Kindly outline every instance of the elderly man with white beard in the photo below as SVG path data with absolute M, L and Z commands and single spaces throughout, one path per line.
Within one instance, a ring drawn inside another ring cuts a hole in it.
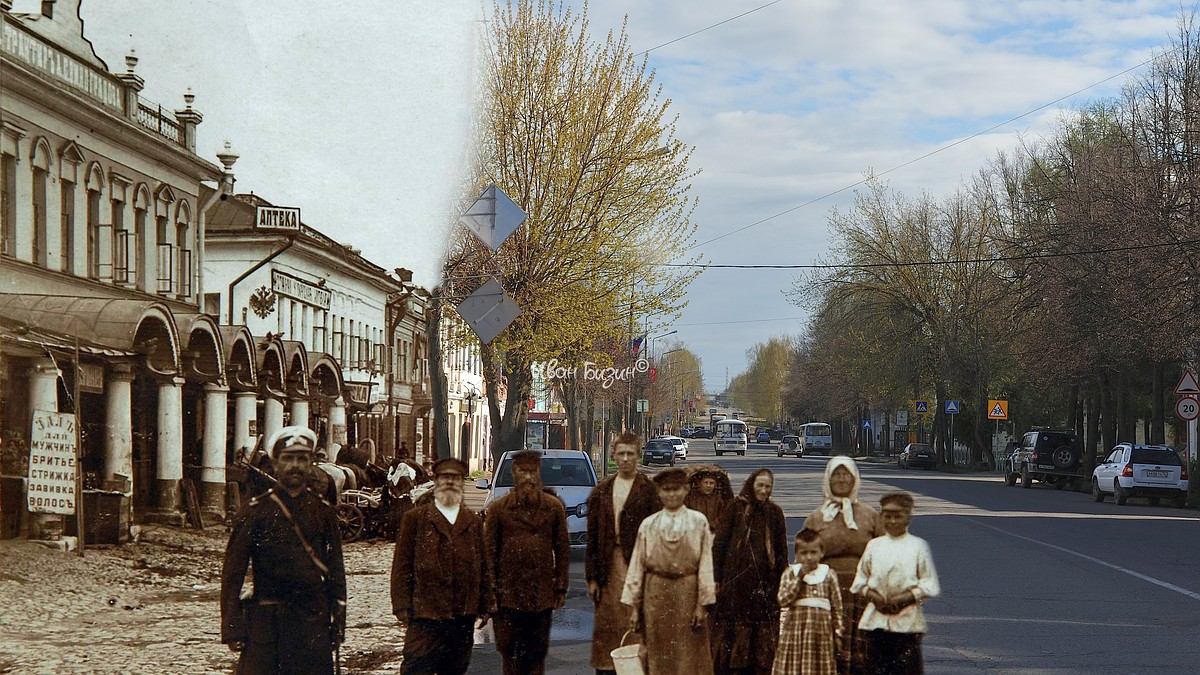
M 484 543 L 483 523 L 480 517 L 462 505 L 464 479 L 467 473 L 467 466 L 455 458 L 444 458 L 434 464 L 434 499 L 414 507 L 403 516 L 396 541 L 391 578 L 391 595 L 394 615 L 406 626 L 403 654 L 402 673 L 462 674 L 468 670 L 473 642 L 473 624 L 483 627 L 493 612 L 491 574 Z

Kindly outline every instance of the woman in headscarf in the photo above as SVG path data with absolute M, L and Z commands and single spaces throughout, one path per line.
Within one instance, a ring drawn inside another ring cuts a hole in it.
M 728 476 L 720 466 L 713 464 L 704 464 L 688 468 L 690 488 L 684 503 L 689 508 L 704 514 L 709 521 L 710 527 L 715 533 L 720 517 L 725 507 L 734 497 Z
M 783 509 L 769 499 L 773 489 L 773 473 L 767 469 L 759 469 L 750 475 L 737 497 L 725 507 L 718 526 L 713 548 L 714 571 L 718 586 L 713 639 L 714 669 L 716 673 L 769 673 L 772 668 L 779 629 L 779 608 L 777 596 L 780 579 L 790 560 Z
M 837 573 L 843 601 L 843 644 L 840 654 L 839 673 L 856 674 L 865 672 L 863 646 L 858 629 L 859 620 L 866 605 L 865 600 L 851 593 L 850 589 L 859 562 L 867 543 L 873 538 L 885 534 L 877 510 L 858 501 L 860 479 L 856 462 L 848 456 L 835 456 L 828 461 L 824 474 L 824 502 L 807 517 L 803 527 L 819 531 L 823 553 L 822 561 Z

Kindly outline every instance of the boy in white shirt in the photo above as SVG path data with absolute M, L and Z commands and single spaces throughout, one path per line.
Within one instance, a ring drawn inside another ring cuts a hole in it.
M 881 521 L 886 535 L 873 539 L 868 543 L 859 563 L 851 592 L 863 596 L 869 602 L 860 620 L 859 627 L 865 642 L 868 672 L 891 675 L 920 674 L 924 673 L 921 641 L 927 627 L 921 607 L 923 600 L 939 595 L 940 589 L 929 546 L 924 540 L 908 533 L 914 505 L 913 497 L 905 492 L 892 492 L 881 497 Z

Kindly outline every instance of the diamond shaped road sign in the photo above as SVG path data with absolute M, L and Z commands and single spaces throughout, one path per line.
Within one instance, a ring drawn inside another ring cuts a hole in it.
M 458 219 L 486 245 L 494 251 L 516 230 L 527 217 L 526 213 L 518 206 L 499 188 L 492 183 Z
M 457 311 L 463 319 L 476 333 L 482 343 L 489 343 L 521 314 L 521 309 L 511 297 L 507 295 L 497 279 L 491 278 L 456 307 Z

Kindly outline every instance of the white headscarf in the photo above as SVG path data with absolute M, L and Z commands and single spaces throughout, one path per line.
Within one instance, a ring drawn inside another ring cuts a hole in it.
M 820 508 L 825 522 L 832 522 L 840 512 L 847 527 L 852 530 L 857 530 L 858 526 L 853 516 L 853 504 L 857 502 L 857 496 L 860 480 L 859 472 L 855 461 L 847 456 L 834 456 L 829 460 L 825 469 L 823 487 L 825 500 Z M 845 497 L 837 497 L 831 492 L 830 479 L 834 471 L 840 467 L 845 467 L 855 479 L 849 495 Z

